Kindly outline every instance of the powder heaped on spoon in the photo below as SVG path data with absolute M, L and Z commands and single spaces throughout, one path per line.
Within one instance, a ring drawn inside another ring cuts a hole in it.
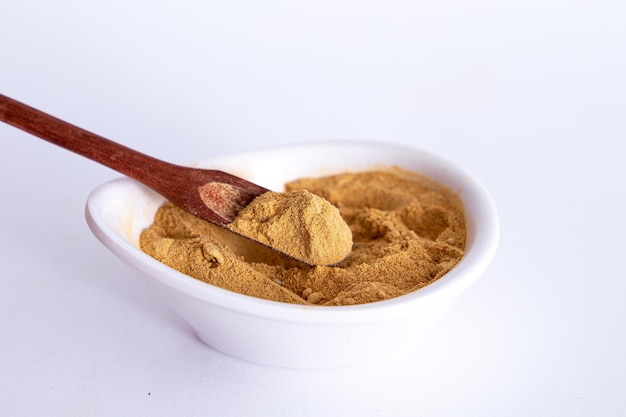
M 305 190 L 299 190 L 283 193 L 267 192 L 257 197 L 239 213 L 232 223 L 227 226 L 229 230 L 257 241 L 311 265 L 330 265 L 342 261 L 352 250 L 352 234 L 350 228 L 341 216 L 339 210 L 326 200 Z

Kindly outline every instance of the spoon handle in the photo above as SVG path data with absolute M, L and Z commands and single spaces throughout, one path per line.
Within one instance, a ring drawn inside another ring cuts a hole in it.
M 225 172 L 217 170 L 192 168 L 173 164 L 144 154 L 78 127 L 0 94 L 0 120 L 52 143 L 83 156 L 119 172 L 142 183 L 190 213 L 221 226 L 229 224 L 236 217 L 237 213 L 257 196 L 269 190 L 260 186 Z
M 129 148 L 54 117 L 15 100 L 0 94 L 0 120 L 52 143 L 104 165 L 134 179 L 140 180 L 150 186 L 155 186 L 149 178 L 153 177 L 152 173 L 157 172 L 176 170 L 179 166 L 162 161 Z

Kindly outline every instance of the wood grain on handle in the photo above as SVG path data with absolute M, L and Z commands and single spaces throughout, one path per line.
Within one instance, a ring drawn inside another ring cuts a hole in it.
M 0 94 L 0 120 L 43 139 L 88 158 L 135 179 L 139 176 L 143 179 L 156 169 L 162 169 L 166 166 L 169 170 L 173 165 L 146 155 L 47 114 L 15 100 Z
M 5 96 L 0 93 L 0 120 L 45 140 L 81 155 L 117 171 L 142 183 L 192 214 L 221 226 L 229 224 L 241 209 L 256 197 L 268 190 L 243 179 L 221 171 L 190 168 L 165 162 L 134 150 L 78 127 Z

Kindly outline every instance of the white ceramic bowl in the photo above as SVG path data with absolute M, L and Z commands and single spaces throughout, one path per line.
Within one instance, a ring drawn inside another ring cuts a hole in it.
M 167 302 L 193 327 L 200 339 L 210 346 L 229 355 L 256 363 L 280 367 L 311 368 L 334 367 L 370 361 L 385 355 L 407 352 L 414 348 L 426 332 L 485 270 L 495 254 L 499 231 L 496 209 L 486 189 L 470 174 L 433 155 L 414 148 L 386 143 L 355 141 L 335 141 L 294 145 L 214 158 L 197 165 L 231 172 L 273 190 L 281 191 L 285 182 L 304 176 L 315 176 L 394 165 L 425 174 L 459 192 L 466 209 L 467 237 L 466 254 L 453 270 L 435 282 L 415 292 L 385 301 L 361 305 L 332 307 L 295 305 L 253 298 L 216 287 L 189 277 L 155 260 L 138 249 L 138 235 L 152 222 L 154 213 L 164 199 L 131 179 L 123 178 L 105 183 L 94 190 L 87 200 L 86 215 L 89 226 L 99 240 L 134 270 L 142 280 Z

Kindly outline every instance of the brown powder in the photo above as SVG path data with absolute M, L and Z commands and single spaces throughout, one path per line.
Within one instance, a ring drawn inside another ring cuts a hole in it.
M 294 258 L 310 265 L 332 265 L 342 260 L 350 253 L 352 246 L 352 234 L 350 228 L 343 219 L 338 209 L 323 198 L 304 190 L 299 190 L 282 193 L 267 192 L 257 197 L 239 213 L 232 223 L 227 226 L 229 230 L 271 247 Z
M 327 177 L 302 179 L 286 184 L 286 194 L 302 189 L 324 198 L 337 207 L 352 231 L 353 247 L 349 256 L 333 266 L 309 266 L 288 258 L 270 249 L 192 216 L 169 203 L 164 204 L 157 212 L 154 223 L 141 234 L 140 243 L 142 250 L 162 262 L 186 274 L 210 284 L 255 297 L 290 303 L 325 305 L 329 306 L 359 304 L 389 299 L 421 288 L 439 278 L 455 266 L 464 254 L 466 231 L 461 201 L 455 193 L 423 176 L 396 168 L 392 169 L 342 174 Z

